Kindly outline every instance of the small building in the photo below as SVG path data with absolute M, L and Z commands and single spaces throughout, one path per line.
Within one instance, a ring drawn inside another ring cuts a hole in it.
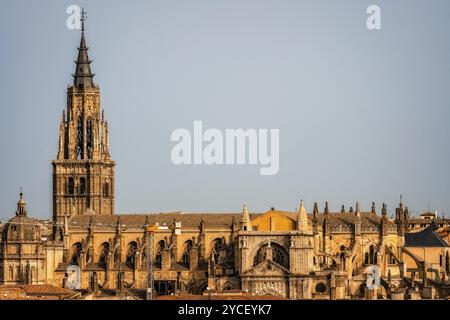
M 439 228 L 434 220 L 430 225 L 422 231 L 405 234 L 405 245 L 403 249 L 407 275 L 411 279 L 412 287 L 417 280 L 422 286 L 435 286 L 441 284 L 445 284 L 448 280 L 448 276 L 450 272 L 450 245 L 435 231 Z

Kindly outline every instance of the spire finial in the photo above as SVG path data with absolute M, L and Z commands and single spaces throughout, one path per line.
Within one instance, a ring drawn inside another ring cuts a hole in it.
M 20 187 L 20 198 L 17 203 L 16 217 L 17 216 L 26 216 L 27 212 L 25 206 L 26 204 L 24 200 L 23 199 L 23 189 L 24 188 Z
M 384 202 L 382 205 L 382 215 L 383 217 L 387 217 L 388 213 L 387 212 L 387 206 Z
M 85 26 L 85 22 L 87 17 L 86 13 L 87 13 L 84 9 L 84 8 L 83 6 L 81 13 L 80 22 L 81 20 L 81 31 L 84 36 Z

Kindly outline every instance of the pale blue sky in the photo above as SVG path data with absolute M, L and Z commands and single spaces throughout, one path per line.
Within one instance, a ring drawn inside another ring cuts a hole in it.
M 125 1 L 43 1 L 3 0 L 0 24 L 0 88 L 1 106 L 0 129 L 0 220 L 13 216 L 20 186 L 24 187 L 30 215 L 42 218 L 51 218 L 51 160 L 56 156 L 59 122 L 65 104 L 67 84 L 71 83 L 80 32 L 66 29 L 66 7 L 71 4 L 83 5 L 88 12 L 87 37 L 95 80 L 101 87 L 101 101 L 110 125 L 112 158 L 116 160 L 116 213 L 173 211 L 200 212 L 240 211 L 243 203 L 247 203 L 251 211 L 264 211 L 271 206 L 292 211 L 303 197 L 309 211 L 317 200 L 321 210 L 326 200 L 334 211 L 359 201 L 363 209 L 368 209 L 372 201 L 387 203 L 391 214 L 401 193 L 413 212 L 425 211 L 429 202 L 432 209 L 450 213 L 449 125 L 450 113 L 450 37 L 450 2 L 446 0 L 348 1 L 253 0 Z M 177 128 L 192 128 L 194 120 L 202 120 L 206 128 L 280 128 L 280 170 L 277 176 L 259 176 L 259 166 L 174 166 L 170 159 L 170 133 Z M 366 27 L 366 7 L 377 3 L 382 9 L 382 31 L 369 31 Z

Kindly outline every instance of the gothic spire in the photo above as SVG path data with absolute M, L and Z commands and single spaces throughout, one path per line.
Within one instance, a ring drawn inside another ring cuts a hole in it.
M 317 224 L 318 220 L 318 215 L 319 213 L 318 206 L 317 202 L 314 203 L 313 214 L 313 223 L 316 224 Z
M 75 61 L 76 67 L 75 74 L 73 74 L 74 80 L 74 86 L 77 87 L 81 86 L 84 87 L 90 87 L 94 86 L 93 81 L 94 74 L 92 74 L 91 70 L 90 65 L 92 61 L 88 59 L 88 49 L 90 49 L 86 46 L 85 33 L 85 27 L 86 13 L 83 7 L 81 14 L 81 36 L 80 45 L 78 49 L 79 52 L 77 61 Z
M 301 200 L 297 214 L 297 230 L 304 232 L 308 231 L 308 219 L 306 210 L 304 206 L 303 200 Z
M 245 204 L 243 205 L 242 222 L 242 229 L 245 231 L 251 231 L 251 221 L 247 205 Z
M 387 218 L 388 213 L 387 212 L 387 207 L 385 203 L 383 203 L 382 208 L 382 216 L 383 218 Z
M 328 204 L 328 202 L 325 202 L 324 214 L 324 218 L 325 220 L 329 220 L 330 216 Z

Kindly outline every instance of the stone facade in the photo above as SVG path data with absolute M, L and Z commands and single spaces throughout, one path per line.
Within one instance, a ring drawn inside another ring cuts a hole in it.
M 404 298 L 409 286 L 405 272 L 409 268 L 418 268 L 419 260 L 406 257 L 414 255 L 404 250 L 405 235 L 408 231 L 409 212 L 401 200 L 393 221 L 388 218 L 388 210 L 384 204 L 378 214 L 374 203 L 369 211 L 362 211 L 358 203 L 352 208 L 331 213 L 327 202 L 321 212 L 316 202 L 310 214 L 301 202 L 296 212 L 272 210 L 261 213 L 251 213 L 245 204 L 241 212 L 227 213 L 169 213 L 117 215 L 114 211 L 114 164 L 109 153 L 108 124 L 100 107 L 100 93 L 98 85 L 94 84 L 88 57 L 83 25 L 82 34 L 73 86 L 67 89 L 67 109 L 63 113 L 59 133 L 59 148 L 53 164 L 53 219 L 49 224 L 27 218 L 24 201 L 21 195 L 15 217 L 3 226 L 0 247 L 0 284 L 46 284 L 67 288 L 70 267 L 80 268 L 80 288 L 93 292 L 113 293 L 145 291 L 148 286 L 149 270 L 153 270 L 154 288 L 159 295 L 174 293 L 200 294 L 206 290 L 220 291 L 239 290 L 257 295 L 277 295 L 292 299 L 351 299 Z M 368 289 L 366 285 L 369 274 L 367 270 L 374 267 L 380 271 L 381 283 L 379 289 Z M 442 268 L 438 271 L 448 278 L 448 270 Z M 425 285 L 427 272 L 423 272 L 421 281 Z M 408 293 L 411 299 L 418 297 L 415 291 Z M 439 254 L 445 256 L 448 250 L 439 249 Z

